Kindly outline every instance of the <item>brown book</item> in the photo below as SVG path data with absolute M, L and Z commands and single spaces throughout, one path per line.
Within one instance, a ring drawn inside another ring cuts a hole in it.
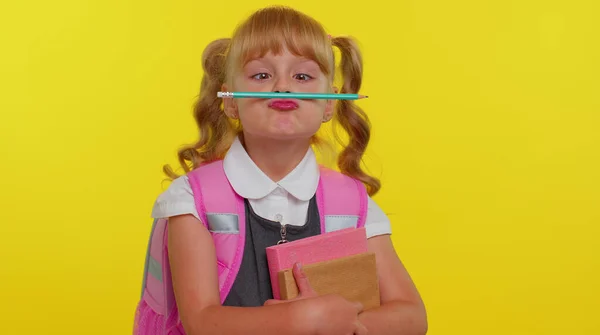
M 374 253 L 367 252 L 356 255 L 350 256 L 304 265 L 303 269 L 308 279 L 310 284 L 319 295 L 336 294 L 341 296 L 350 301 L 362 303 L 365 310 L 380 306 L 380 295 L 378 279 L 376 269 L 376 259 Z M 291 269 L 278 272 L 281 299 L 286 300 L 295 298 L 298 294 L 298 289 Z

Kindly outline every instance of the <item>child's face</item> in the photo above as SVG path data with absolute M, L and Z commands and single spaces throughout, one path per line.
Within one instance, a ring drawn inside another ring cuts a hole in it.
M 323 121 L 331 118 L 333 110 L 333 101 L 321 100 L 307 100 L 287 99 L 283 101 L 272 99 L 248 99 L 225 99 L 224 103 L 225 111 L 228 115 L 236 115 L 240 118 L 244 131 L 245 136 L 268 138 L 276 140 L 308 139 L 316 133 Z M 330 81 L 321 70 L 317 63 L 309 59 L 294 55 L 285 49 L 278 56 L 268 52 L 263 58 L 251 60 L 237 73 L 232 76 L 233 87 L 224 86 L 223 91 L 277 92 L 333 92 Z

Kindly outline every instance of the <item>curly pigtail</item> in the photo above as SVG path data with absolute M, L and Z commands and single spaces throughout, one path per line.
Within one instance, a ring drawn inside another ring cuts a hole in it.
M 202 56 L 202 61 L 204 73 L 201 83 L 199 97 L 194 107 L 194 115 L 199 131 L 199 139 L 195 144 L 186 146 L 178 151 L 178 161 L 186 173 L 198 167 L 202 164 L 223 158 L 236 132 L 236 128 L 223 111 L 221 107 L 222 100 L 216 97 L 225 79 L 225 71 L 226 53 L 230 44 L 230 38 L 214 40 L 205 49 Z M 162 169 L 166 175 L 173 179 L 179 176 L 166 164 Z
M 347 133 L 349 138 L 348 143 L 341 152 L 338 158 L 338 166 L 341 172 L 362 181 L 365 185 L 368 193 L 372 196 L 378 192 L 380 188 L 380 181 L 376 178 L 365 173 L 360 166 L 363 155 L 370 139 L 370 123 L 367 115 L 353 100 L 338 100 L 336 108 L 336 112 L 337 120 Z M 343 85 L 339 93 L 358 93 L 360 89 L 362 81 L 362 57 L 356 42 L 352 39 L 348 37 L 331 37 L 332 45 L 339 49 L 341 54 L 341 65 Z

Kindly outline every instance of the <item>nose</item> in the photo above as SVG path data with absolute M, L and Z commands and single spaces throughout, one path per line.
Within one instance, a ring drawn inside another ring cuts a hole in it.
M 273 88 L 275 93 L 280 93 L 284 92 L 286 93 L 290 93 L 290 84 L 291 84 L 288 79 L 288 78 L 280 76 L 279 76 L 275 82 Z

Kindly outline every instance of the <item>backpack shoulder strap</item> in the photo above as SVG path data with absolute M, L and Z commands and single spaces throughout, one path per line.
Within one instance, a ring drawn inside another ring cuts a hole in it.
M 317 201 L 321 219 L 321 229 L 322 233 L 353 227 L 363 227 L 365 223 L 368 204 L 368 196 L 364 184 L 360 181 L 329 168 L 320 167 L 320 179 L 317 191 Z
M 146 257 L 142 288 L 142 298 L 149 307 L 160 315 L 167 315 L 170 310 L 171 303 L 174 299 L 172 294 L 170 294 L 166 288 L 170 286 L 170 278 L 168 270 L 168 258 L 165 256 L 167 236 L 166 238 L 168 219 L 155 219 L 152 226 Z
M 223 303 L 229 292 L 237 275 L 242 259 L 245 241 L 245 208 L 243 199 L 234 191 L 225 174 L 222 159 L 202 166 L 188 174 L 189 181 L 193 192 L 197 211 L 202 222 L 212 235 L 217 257 L 219 281 L 219 287 L 221 298 L 221 303 Z
M 234 220 L 229 220 L 225 219 L 221 220 L 216 219 L 215 216 L 235 216 L 238 212 L 238 203 L 239 198 L 232 188 L 225 174 L 222 161 L 217 161 L 204 165 L 188 173 L 189 182 L 193 192 L 196 206 L 200 219 L 207 229 L 213 231 L 238 230 L 240 225 Z
M 243 199 L 234 192 L 226 177 L 222 167 L 222 161 L 217 161 L 202 166 L 188 173 L 188 179 L 194 195 L 195 204 L 201 221 L 210 232 L 213 238 L 217 257 L 220 295 L 222 304 L 231 288 L 239 270 L 242 258 L 245 241 L 245 211 Z M 147 250 L 142 287 L 142 297 L 136 309 L 134 334 L 171 334 L 171 330 L 181 328 L 173 291 L 168 253 L 168 219 L 156 219 L 153 223 Z

